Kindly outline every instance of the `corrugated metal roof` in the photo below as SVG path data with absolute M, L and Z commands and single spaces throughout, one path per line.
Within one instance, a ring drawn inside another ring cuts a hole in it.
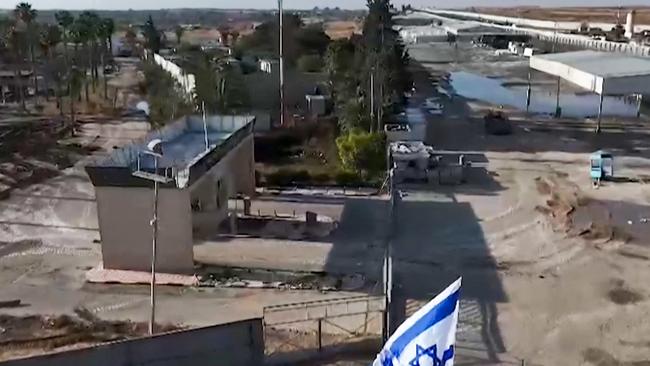
M 605 78 L 629 76 L 645 76 L 650 75 L 650 58 L 631 56 L 619 53 L 602 52 L 589 50 L 532 56 L 535 58 L 561 63 L 573 68 L 595 75 Z

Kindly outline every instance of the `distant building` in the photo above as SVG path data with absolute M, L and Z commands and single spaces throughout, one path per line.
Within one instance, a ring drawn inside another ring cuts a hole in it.
M 171 182 L 161 184 L 158 211 L 159 225 L 157 253 L 157 271 L 165 273 L 191 273 L 193 269 L 193 243 L 195 233 L 207 230 L 216 230 L 228 217 L 228 199 L 239 193 L 253 195 L 255 188 L 253 140 L 253 127 L 255 118 L 250 116 L 218 116 L 207 116 L 205 126 L 200 116 L 188 116 L 168 124 L 162 129 L 150 132 L 145 138 L 115 151 L 105 159 L 87 166 L 86 170 L 95 188 L 98 218 L 102 247 L 103 266 L 107 269 L 150 271 L 152 233 L 150 222 L 152 216 L 153 198 L 152 182 L 132 175 L 136 171 L 154 173 L 171 178 Z M 155 138 L 162 139 L 162 157 L 155 172 L 153 157 L 142 153 L 147 143 Z

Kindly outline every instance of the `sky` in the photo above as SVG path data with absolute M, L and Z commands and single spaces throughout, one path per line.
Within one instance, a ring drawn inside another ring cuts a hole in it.
M 135 9 L 184 8 L 271 8 L 277 6 L 277 0 L 145 0 L 27 0 L 35 9 L 95 9 L 118 10 Z M 616 6 L 620 5 L 624 6 L 646 4 L 648 0 L 452 0 L 394 0 L 391 2 L 397 6 L 404 4 L 410 4 L 414 6 L 428 6 L 445 8 L 475 6 L 506 6 L 527 5 L 550 6 Z M 356 9 L 365 7 L 366 0 L 284 0 L 286 9 L 309 9 L 316 6 L 323 7 L 337 7 L 349 9 Z M 0 8 L 13 8 L 19 0 L 0 0 Z

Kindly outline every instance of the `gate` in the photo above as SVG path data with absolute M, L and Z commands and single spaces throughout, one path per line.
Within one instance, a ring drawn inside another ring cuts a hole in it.
M 356 346 L 361 347 L 371 346 L 373 352 L 377 351 L 376 347 L 380 344 L 383 327 L 384 311 L 384 298 L 377 296 L 356 296 L 350 297 L 288 304 L 264 307 L 263 312 L 265 347 L 265 353 L 268 360 L 307 359 L 321 354 L 342 351 L 348 351 Z

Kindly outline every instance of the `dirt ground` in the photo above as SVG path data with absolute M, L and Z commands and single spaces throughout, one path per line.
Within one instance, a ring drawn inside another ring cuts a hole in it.
M 455 50 L 431 45 L 430 55 L 420 49 L 410 54 L 416 58 L 427 58 L 424 72 L 417 77 L 418 93 L 415 104 L 430 96 L 442 97 L 446 117 L 429 119 L 428 141 L 437 149 L 465 151 L 468 159 L 477 163 L 465 186 L 442 187 L 429 191 L 407 187 L 405 197 L 398 207 L 398 226 L 404 227 L 396 245 L 401 245 L 397 267 L 401 264 L 402 290 L 406 298 L 415 298 L 438 287 L 421 285 L 417 279 L 424 275 L 448 280 L 463 275 L 463 298 L 480 305 L 482 318 L 491 319 L 492 325 L 484 329 L 481 343 L 487 349 L 483 362 L 505 362 L 509 360 L 526 360 L 527 364 L 544 365 L 556 364 L 593 365 L 650 364 L 650 350 L 645 342 L 650 326 L 650 285 L 643 279 L 650 275 L 650 233 L 647 218 L 650 214 L 650 200 L 646 177 L 650 168 L 648 117 L 608 117 L 603 121 L 604 131 L 599 136 L 593 133 L 593 120 L 529 116 L 513 108 L 505 107 L 514 122 L 515 132 L 508 136 L 485 135 L 481 118 L 485 108 L 496 108 L 478 100 L 469 100 L 457 95 L 450 99 L 441 96 L 433 89 L 425 74 L 462 70 L 510 81 L 521 80 L 526 74 L 525 63 L 508 58 L 501 61 L 478 49 Z M 600 148 L 614 153 L 617 179 L 593 189 L 589 177 L 589 154 Z M 535 75 L 537 93 L 548 88 L 543 75 Z M 430 57 L 449 58 L 448 62 L 435 62 Z
M 616 23 L 618 8 L 614 7 L 567 7 L 557 8 L 535 7 L 510 7 L 506 8 L 496 7 L 483 7 L 474 9 L 478 12 L 513 17 L 520 17 L 534 19 L 562 21 L 591 22 L 597 22 Z M 631 7 L 623 7 L 620 11 L 621 17 L 620 21 L 624 24 L 628 12 L 633 9 L 637 10 L 636 20 L 637 24 L 650 24 L 650 8 L 639 3 L 639 6 Z
M 350 38 L 353 34 L 361 32 L 362 24 L 356 21 L 329 21 L 324 24 L 325 32 L 329 37 L 333 39 Z
M 45 352 L 53 352 L 85 347 L 105 342 L 122 340 L 147 335 L 148 331 L 148 324 L 128 321 L 105 321 L 98 318 L 86 309 L 80 308 L 75 311 L 75 316 L 62 315 L 52 316 L 39 315 L 21 316 L 0 315 L 0 361 L 15 358 L 28 356 Z M 177 327 L 166 325 L 157 325 L 157 331 L 164 332 L 178 329 Z

